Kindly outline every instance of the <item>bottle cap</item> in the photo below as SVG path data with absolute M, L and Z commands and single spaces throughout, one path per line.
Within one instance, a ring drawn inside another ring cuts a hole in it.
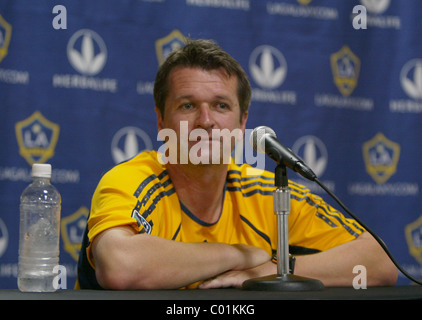
M 39 164 L 35 163 L 37 164 L 33 164 L 32 169 L 32 177 L 38 177 L 51 178 L 51 176 L 52 168 L 50 164 Z

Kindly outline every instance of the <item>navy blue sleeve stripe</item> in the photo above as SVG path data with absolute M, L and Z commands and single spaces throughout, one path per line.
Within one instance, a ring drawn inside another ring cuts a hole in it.
M 135 191 L 133 195 L 136 197 L 140 197 L 139 196 L 148 184 L 152 181 L 156 179 L 160 180 L 160 183 L 168 174 L 167 170 L 164 170 L 162 173 L 157 176 L 154 174 L 152 174 L 142 181 Z M 169 181 L 168 179 L 167 181 Z
M 354 237 L 358 237 L 360 235 L 354 231 L 351 227 L 347 225 L 343 219 L 339 216 L 340 212 L 334 209 L 329 206 L 321 206 L 314 202 L 311 198 L 307 196 L 303 197 L 299 197 L 291 194 L 291 198 L 300 201 L 306 201 L 310 205 L 316 208 L 317 212 L 316 216 L 326 222 L 329 226 L 334 227 L 338 227 L 338 224 L 335 223 L 335 221 Z M 357 229 L 362 231 L 364 231 L 355 224 L 354 225 Z
M 262 176 L 241 177 L 241 172 L 236 170 L 228 170 L 227 187 L 227 191 L 237 191 L 241 192 L 243 197 L 247 197 L 251 196 L 255 194 L 268 195 L 273 195 L 273 190 L 263 190 L 263 188 L 274 188 L 274 179 L 270 177 Z M 249 188 L 254 188 L 246 192 L 243 190 Z M 261 181 L 268 181 L 268 183 Z

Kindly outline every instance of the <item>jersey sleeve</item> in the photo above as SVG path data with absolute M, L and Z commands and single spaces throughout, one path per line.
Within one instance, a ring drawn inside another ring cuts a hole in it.
M 132 216 L 132 212 L 137 200 L 133 195 L 133 190 L 127 185 L 131 183 L 124 178 L 124 170 L 115 167 L 104 175 L 99 182 L 92 198 L 90 214 L 88 220 L 88 234 L 89 244 L 100 233 L 108 229 L 119 226 L 130 226 L 137 232 L 137 225 L 136 221 Z
M 346 218 L 342 213 L 326 202 L 320 196 L 310 193 L 308 189 L 295 183 L 290 183 L 291 191 L 291 213 L 289 217 L 289 239 L 290 245 L 300 253 L 308 253 L 324 251 L 355 239 L 365 230 L 354 219 Z

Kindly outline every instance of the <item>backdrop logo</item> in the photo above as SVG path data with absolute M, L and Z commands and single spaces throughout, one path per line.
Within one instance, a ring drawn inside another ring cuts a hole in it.
M 394 29 L 401 29 L 401 20 L 400 16 L 394 15 L 386 15 L 385 13 L 388 9 L 390 5 L 390 0 L 359 0 L 363 5 L 358 5 L 354 7 L 353 13 L 358 13 L 355 11 L 360 11 L 359 15 L 354 18 L 353 24 L 355 29 L 366 29 L 366 26 L 371 27 L 385 29 L 391 28 Z M 355 19 L 360 20 L 361 24 L 357 24 Z M 360 25 L 361 27 L 356 28 L 356 27 Z
M 56 124 L 48 120 L 38 111 L 36 112 L 28 118 L 15 124 L 15 128 L 17 140 L 19 147 L 19 154 L 31 165 L 36 162 L 43 163 L 45 162 L 54 155 L 54 151 L 58 140 L 59 132 L 59 125 Z
M 297 0 L 300 4 L 304 5 L 308 5 L 312 0 Z
M 10 24 L 0 15 L 0 62 L 1 62 L 8 52 L 8 48 L 10 43 L 12 28 Z
M 410 254 L 422 265 L 422 216 L 420 216 L 417 220 L 409 224 L 405 227 L 405 234 L 407 243 L 409 247 Z
M 182 47 L 186 44 L 186 39 L 184 35 L 178 30 L 173 30 L 170 34 L 164 37 L 157 40 L 155 44 L 157 58 L 160 66 L 162 64 L 170 53 Z
M 249 62 L 249 67 L 253 78 L 257 84 L 263 88 L 270 90 L 280 86 L 283 82 L 286 76 L 287 72 L 287 64 L 285 59 L 283 55 L 280 51 L 273 47 L 268 45 L 263 45 L 256 48 L 251 54 Z
M 69 40 L 67 48 L 67 53 L 70 64 L 79 72 L 85 75 L 96 75 L 102 70 L 106 62 L 107 56 L 107 50 L 103 39 L 94 31 L 87 29 L 81 29 L 74 34 Z
M 1 218 L 0 219 L 0 259 L 5 252 L 7 250 L 9 237 L 7 228 L 5 224 Z
M 378 14 L 383 13 L 388 7 L 390 3 L 390 0 L 361 0 L 361 3 L 365 6 L 367 10 L 373 13 Z
M 363 148 L 363 154 L 364 160 L 368 174 L 379 184 L 383 184 L 395 173 L 399 159 L 400 153 L 400 145 L 386 138 L 382 133 L 378 133 L 370 140 L 364 143 Z
M 349 96 L 354 90 L 357 84 L 360 70 L 360 60 L 350 49 L 346 44 L 337 52 L 332 54 L 330 58 L 331 62 L 331 66 L 335 84 L 343 96 Z
M 414 99 L 422 99 L 422 59 L 413 59 L 406 63 L 401 70 L 400 79 L 402 87 L 408 96 Z
M 76 262 L 78 259 L 80 250 L 84 232 L 89 212 L 87 208 L 83 206 L 80 209 L 69 216 L 62 218 L 60 223 L 61 225 L 61 231 L 62 237 L 64 244 L 64 248 L 72 257 Z
M 304 161 L 315 173 L 319 178 L 323 174 L 326 168 L 328 160 L 328 153 L 326 147 L 322 141 L 318 138 L 314 136 L 308 135 L 300 138 L 296 141 L 292 147 L 292 149 L 297 155 L 301 157 Z
M 127 160 L 133 157 L 143 150 L 150 150 L 153 148 L 152 141 L 148 134 L 140 128 L 134 127 L 124 127 L 117 132 L 113 137 L 111 144 L 111 151 L 114 162 L 117 163 Z

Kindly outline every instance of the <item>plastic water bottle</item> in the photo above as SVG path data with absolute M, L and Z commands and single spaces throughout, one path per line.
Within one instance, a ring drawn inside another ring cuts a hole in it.
M 34 164 L 32 167 L 32 175 L 33 181 L 23 192 L 20 199 L 20 224 L 19 247 L 18 274 L 18 287 L 20 291 L 27 292 L 52 292 L 56 290 L 53 281 L 56 274 L 54 269 L 59 263 L 59 245 L 61 201 L 61 196 L 55 187 L 50 183 L 51 175 L 51 164 Z

